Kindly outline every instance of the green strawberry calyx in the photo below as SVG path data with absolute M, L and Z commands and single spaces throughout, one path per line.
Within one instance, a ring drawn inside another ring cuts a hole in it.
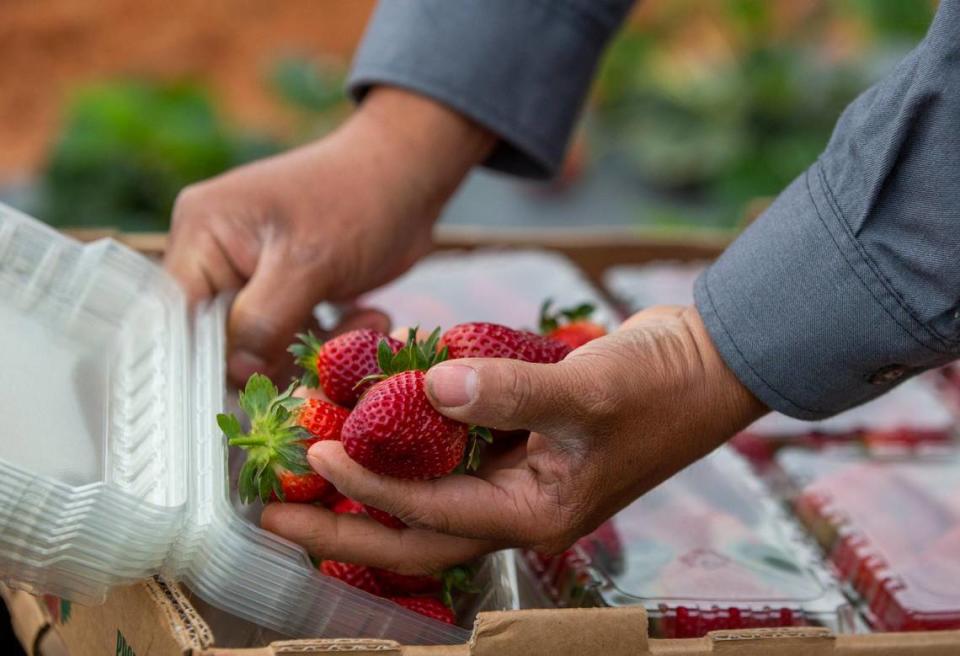
M 545 335 L 560 327 L 560 326 L 581 321 L 588 321 L 595 310 L 595 306 L 590 303 L 582 303 L 578 305 L 567 308 L 561 308 L 555 312 L 551 312 L 550 307 L 553 303 L 553 299 L 547 298 L 543 303 L 540 310 L 539 321 L 540 332 Z
M 407 339 L 403 347 L 395 353 L 385 339 L 378 344 L 377 359 L 381 372 L 367 376 L 357 383 L 358 387 L 370 381 L 379 381 L 400 373 L 413 370 L 425 371 L 437 364 L 447 360 L 448 350 L 446 346 L 438 350 L 441 331 L 439 327 L 435 328 L 426 339 L 421 341 L 417 339 L 418 327 L 409 328 Z M 468 443 L 464 459 L 458 469 L 460 473 L 475 471 L 479 467 L 482 448 L 481 443 L 490 443 L 494 440 L 489 429 L 477 426 L 470 426 Z
M 470 426 L 468 436 L 468 443 L 465 456 L 462 465 L 465 472 L 471 472 L 475 471 L 479 468 L 480 464 L 482 449 L 484 444 L 491 444 L 493 441 L 493 437 L 489 428 L 478 426 Z
M 425 371 L 437 364 L 446 360 L 448 356 L 448 351 L 447 347 L 437 350 L 441 333 L 440 327 L 435 329 L 426 340 L 421 341 L 417 339 L 418 327 L 409 328 L 407 339 L 403 347 L 394 353 L 386 339 L 382 339 L 378 344 L 377 355 L 377 362 L 381 372 L 364 377 L 357 383 L 357 387 L 371 381 L 379 381 L 399 373 L 416 370 Z
M 258 498 L 265 503 L 274 495 L 282 501 L 284 496 L 279 476 L 286 471 L 296 474 L 305 474 L 311 471 L 306 459 L 306 449 L 303 440 L 309 437 L 306 430 L 297 425 L 294 412 L 302 401 L 291 395 L 298 383 L 294 381 L 282 394 L 269 378 L 260 374 L 253 374 L 239 395 L 239 404 L 249 420 L 250 428 L 248 432 L 243 431 L 240 421 L 234 414 L 217 414 L 217 422 L 227 439 L 229 445 L 244 448 L 247 458 L 239 474 L 238 488 L 241 501 L 248 503 Z
M 305 371 L 301 378 L 301 382 L 305 387 L 319 388 L 319 381 L 317 369 L 318 356 L 324 344 L 322 340 L 316 337 L 311 331 L 296 334 L 298 341 L 286 349 L 294 356 L 295 363 Z
M 458 591 L 473 594 L 479 593 L 481 590 L 473 581 L 475 574 L 474 568 L 469 565 L 457 565 L 443 571 L 440 576 L 442 585 L 441 594 L 441 599 L 446 606 L 453 609 L 453 592 Z

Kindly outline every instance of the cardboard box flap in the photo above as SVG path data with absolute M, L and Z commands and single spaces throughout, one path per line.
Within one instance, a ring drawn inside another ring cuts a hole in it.
M 799 627 L 795 628 L 746 629 L 713 631 L 707 635 L 711 645 L 711 654 L 735 654 L 739 656 L 748 656 L 769 654 L 771 649 L 771 641 L 775 640 L 777 656 L 814 656 L 834 654 L 835 635 L 828 629 L 817 627 Z
M 536 656 L 540 654 L 555 656 L 576 656 L 593 653 L 611 656 L 634 656 L 648 652 L 647 615 L 642 607 L 611 609 L 590 608 L 574 609 L 526 610 L 503 612 L 479 613 L 469 645 L 471 654 L 475 656 Z
M 957 656 L 960 652 L 960 631 L 941 631 L 937 632 L 885 633 L 854 635 L 837 635 L 835 653 L 839 656 Z

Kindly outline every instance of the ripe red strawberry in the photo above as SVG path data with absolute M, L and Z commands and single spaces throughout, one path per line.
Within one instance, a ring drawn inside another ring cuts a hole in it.
M 527 331 L 523 331 L 492 323 L 475 322 L 457 325 L 445 332 L 440 340 L 440 345 L 447 348 L 450 359 L 474 357 L 506 358 L 538 363 L 554 363 L 563 359 L 571 350 L 567 345 Z
M 342 442 L 348 455 L 361 465 L 378 474 L 407 479 L 432 479 L 451 473 L 463 459 L 468 437 L 468 426 L 448 418 L 437 412 L 429 402 L 424 391 L 424 371 L 416 370 L 399 373 L 377 384 L 366 393 L 344 425 Z
M 430 597 L 411 597 L 407 596 L 399 597 L 388 597 L 392 601 L 408 609 L 433 619 L 450 624 L 455 624 L 456 620 L 455 616 L 452 610 L 437 599 Z
M 364 514 L 364 505 L 350 498 L 345 497 L 339 501 L 332 507 L 332 511 L 336 514 Z
M 271 492 L 270 500 L 275 501 L 282 501 L 294 503 L 312 503 L 322 500 L 331 487 L 328 481 L 314 472 L 298 474 L 278 467 L 276 473 L 282 493 Z
M 463 565 L 447 568 L 439 576 L 421 575 L 406 575 L 374 567 L 374 572 L 381 584 L 386 594 L 393 595 L 428 594 L 437 594 L 446 606 L 452 607 L 454 590 L 469 593 L 476 593 L 480 591 L 473 583 L 474 573 L 473 568 Z
M 320 500 L 320 503 L 324 506 L 331 509 L 337 504 L 347 497 L 338 491 L 332 484 Z
M 595 309 L 592 304 L 586 303 L 572 308 L 562 309 L 555 313 L 550 312 L 551 300 L 547 299 L 543 304 L 540 315 L 540 332 L 550 339 L 566 344 L 571 349 L 575 349 L 597 338 L 607 334 L 606 330 L 602 325 L 589 320 Z
M 319 441 L 328 440 L 339 440 L 343 424 L 349 415 L 349 410 L 320 399 L 305 399 L 296 412 L 297 416 L 297 423 L 310 434 L 304 443 L 307 447 Z
M 386 512 L 365 504 L 362 504 L 366 514 L 388 528 L 400 529 L 407 528 L 407 525 L 402 521 L 396 517 Z
M 447 418 L 433 408 L 424 391 L 424 371 L 446 358 L 446 348 L 438 351 L 439 329 L 435 330 L 427 340 L 421 343 L 416 341 L 416 330 L 412 328 L 406 346 L 394 354 L 384 342 L 379 348 L 378 359 L 384 380 L 377 383 L 364 394 L 344 425 L 341 440 L 347 454 L 357 462 L 375 473 L 406 479 L 432 479 L 451 473 L 463 460 L 470 432 L 467 425 Z M 479 431 L 475 433 L 488 440 L 490 431 Z M 471 464 L 475 459 L 476 449 L 471 448 Z
M 265 503 L 273 498 L 282 501 L 307 502 L 319 501 L 331 488 L 327 481 L 312 471 L 307 462 L 305 440 L 310 437 L 306 430 L 298 425 L 297 410 L 302 401 L 292 397 L 293 385 L 281 394 L 269 378 L 255 373 L 248 381 L 239 398 L 239 404 L 249 419 L 250 431 L 244 434 L 238 418 L 231 414 L 217 415 L 218 424 L 232 446 L 238 446 L 246 450 L 247 456 L 239 475 L 238 488 L 241 500 L 246 503 L 258 498 Z
M 302 382 L 309 387 L 320 387 L 331 401 L 342 406 L 352 407 L 372 382 L 362 383 L 366 377 L 379 373 L 377 358 L 379 344 L 384 340 L 394 353 L 401 349 L 403 343 L 371 329 L 360 329 L 347 332 L 323 342 L 310 333 L 298 335 L 300 342 L 287 349 L 295 356 L 296 361 L 305 371 Z
M 439 593 L 442 588 L 442 582 L 440 578 L 426 575 L 406 575 L 374 567 L 374 573 L 386 593 L 394 595 L 404 595 L 434 593 Z
M 324 574 L 339 579 L 352 586 L 375 595 L 382 595 L 383 590 L 372 569 L 365 566 L 329 560 L 323 560 L 320 565 L 320 571 Z

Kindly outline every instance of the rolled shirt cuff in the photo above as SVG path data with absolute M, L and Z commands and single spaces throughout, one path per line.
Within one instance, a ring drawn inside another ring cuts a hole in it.
M 695 303 L 721 356 L 743 384 L 772 409 L 802 419 L 821 419 L 876 397 L 912 375 L 957 357 L 949 345 L 914 318 L 887 283 L 878 275 L 834 204 L 819 161 L 792 183 L 698 280 L 695 286 Z

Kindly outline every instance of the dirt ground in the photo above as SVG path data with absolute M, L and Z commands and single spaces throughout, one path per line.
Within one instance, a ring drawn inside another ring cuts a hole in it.
M 28 173 L 39 166 L 48 143 L 56 133 L 63 101 L 79 83 L 125 76 L 191 77 L 206 80 L 228 115 L 241 124 L 263 129 L 282 130 L 293 117 L 270 96 L 263 83 L 264 71 L 283 54 L 330 56 L 347 62 L 358 41 L 373 3 L 369 0 L 171 0 L 0 0 L 0 180 Z

